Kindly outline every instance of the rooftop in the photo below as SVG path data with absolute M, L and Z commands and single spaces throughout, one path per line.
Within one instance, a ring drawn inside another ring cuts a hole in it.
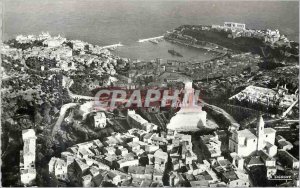
M 272 128 L 265 128 L 264 130 L 264 134 L 269 134 L 276 133 L 276 130 Z
M 258 137 L 252 133 L 249 129 L 245 129 L 243 130 L 237 131 L 239 137 L 243 137 L 251 139 L 255 139 Z

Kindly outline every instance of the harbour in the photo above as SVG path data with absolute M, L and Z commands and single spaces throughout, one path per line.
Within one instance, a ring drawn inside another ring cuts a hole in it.
M 117 47 L 113 52 L 116 56 L 117 55 L 121 57 L 126 57 L 133 60 L 142 60 L 149 61 L 154 60 L 158 58 L 162 59 L 164 61 L 170 60 L 174 60 L 195 62 L 200 62 L 208 60 L 213 58 L 218 54 L 212 51 L 208 52 L 207 50 L 195 48 L 187 46 L 180 44 L 172 43 L 162 39 L 156 45 L 151 42 L 137 42 L 126 45 L 121 48 Z M 168 50 L 174 50 L 183 56 L 183 57 L 171 54 Z

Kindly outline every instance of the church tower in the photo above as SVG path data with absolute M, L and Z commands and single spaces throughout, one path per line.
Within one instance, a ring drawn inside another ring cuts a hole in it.
M 264 121 L 261 115 L 260 115 L 258 119 L 257 128 L 256 135 L 257 133 L 257 151 L 259 151 L 263 149 L 264 145 Z

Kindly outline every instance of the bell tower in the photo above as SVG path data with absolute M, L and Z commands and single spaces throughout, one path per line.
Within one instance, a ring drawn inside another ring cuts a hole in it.
M 260 115 L 258 119 L 257 128 L 256 132 L 257 138 L 258 139 L 257 142 L 257 150 L 259 151 L 263 149 L 264 145 L 264 121 L 262 117 L 262 115 Z

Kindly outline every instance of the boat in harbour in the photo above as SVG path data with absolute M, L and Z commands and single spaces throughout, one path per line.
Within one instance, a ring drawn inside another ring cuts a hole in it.
M 178 52 L 176 52 L 173 48 L 172 50 L 168 50 L 169 53 L 175 56 L 182 57 L 184 56 Z

